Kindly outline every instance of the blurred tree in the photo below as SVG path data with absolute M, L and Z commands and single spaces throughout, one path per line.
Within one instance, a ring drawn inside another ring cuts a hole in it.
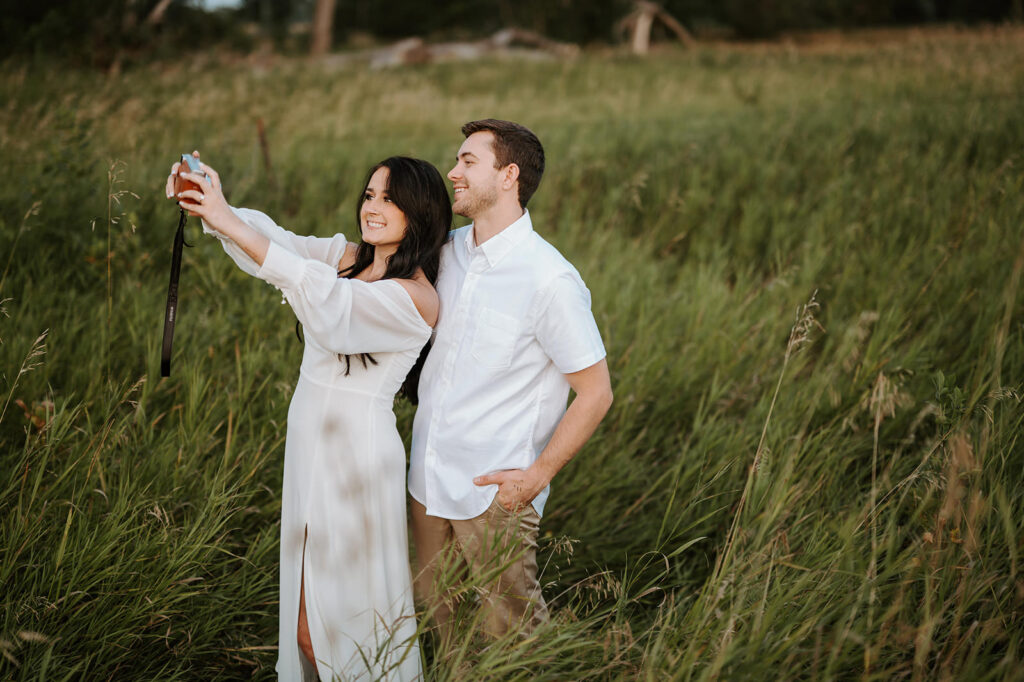
M 933 0 L 939 19 L 945 21 L 964 21 L 968 22 L 985 21 L 999 21 L 1011 18 L 1015 9 L 1020 12 L 1020 3 L 1012 0 Z
M 286 46 L 290 27 L 296 22 L 312 22 L 317 0 L 243 0 L 237 13 L 238 17 L 258 24 L 263 35 L 271 38 L 279 49 Z M 306 49 L 305 43 L 301 49 Z
M 161 23 L 172 0 L 160 0 L 150 11 L 146 19 L 146 23 L 150 25 L 155 25 Z M 134 22 L 134 14 L 139 4 L 137 0 L 129 0 L 129 6 L 126 16 L 130 16 Z
M 688 30 L 683 26 L 659 4 L 645 0 L 635 0 L 633 11 L 617 23 L 617 31 L 631 36 L 632 50 L 634 54 L 642 55 L 647 53 L 650 43 L 651 33 L 656 21 L 667 28 L 680 42 L 687 46 L 692 46 L 694 42 L 692 37 Z
M 331 40 L 333 33 L 333 26 L 335 7 L 335 0 L 317 0 L 313 17 L 312 30 L 311 55 L 318 56 L 327 53 L 331 46 Z
M 255 22 L 282 47 L 292 22 L 313 20 L 318 0 L 243 0 L 239 10 L 208 12 L 199 5 L 199 0 L 73 0 L 33 2 L 0 0 L 0 58 L 16 55 L 65 59 L 73 63 L 104 68 L 134 60 L 177 56 L 182 46 L 192 45 L 198 48 L 226 41 L 236 46 L 245 44 L 242 29 L 244 20 Z M 343 41 L 355 33 L 368 34 L 387 41 L 418 35 L 430 39 L 472 39 L 509 27 L 525 28 L 558 40 L 582 44 L 614 41 L 614 25 L 632 10 L 632 0 L 451 0 L 441 3 L 427 3 L 420 0 L 391 0 L 384 6 L 364 0 L 322 0 L 321 13 L 333 2 L 333 38 Z M 663 0 L 659 3 L 692 32 L 697 24 L 726 27 L 740 38 L 768 38 L 786 30 L 938 22 L 989 22 L 1024 19 L 1024 0 Z M 326 49 L 321 35 L 315 49 Z
M 386 13 L 374 10 L 373 5 L 362 0 L 337 0 L 335 36 L 344 41 L 352 32 L 367 33 L 386 39 L 397 39 L 412 36 L 422 36 L 442 39 L 479 37 L 492 34 L 502 28 L 515 27 L 527 29 L 560 40 L 582 43 L 612 40 L 614 23 L 631 9 L 632 0 L 452 0 L 434 5 L 410 0 L 397 0 L 389 4 Z
M 982 21 L 996 22 L 1014 18 L 1022 0 L 721 0 L 664 0 L 661 4 L 671 13 L 688 25 L 692 23 L 711 23 L 731 27 L 739 37 L 748 38 L 772 37 L 786 30 L 814 29 L 832 27 L 876 26 L 890 24 L 924 24 L 934 22 L 959 22 L 972 23 Z
M 182 48 L 193 46 L 197 48 L 227 40 L 236 35 L 229 16 L 219 13 L 209 13 L 185 0 L 65 0 L 61 2 L 28 3 L 4 0 L 0 4 L 0 59 L 16 55 L 62 59 L 74 64 L 107 69 L 122 63 L 147 58 L 179 55 Z

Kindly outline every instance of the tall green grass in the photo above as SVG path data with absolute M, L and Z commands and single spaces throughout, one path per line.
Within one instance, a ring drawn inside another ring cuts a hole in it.
M 0 534 L 0 677 L 15 679 L 271 679 L 276 643 L 277 529 L 286 409 L 301 353 L 288 311 L 272 289 L 237 272 L 215 243 L 189 228 L 172 378 L 160 379 L 157 360 L 175 211 L 161 193 L 175 155 L 196 148 L 220 171 L 231 202 L 264 210 L 295 232 L 352 234 L 354 202 L 367 167 L 391 153 L 413 154 L 448 169 L 465 120 L 493 115 L 525 122 L 545 141 L 549 168 L 531 209 L 536 227 L 574 262 L 588 283 L 609 353 L 616 402 L 597 435 L 557 479 L 542 527 L 542 578 L 554 621 L 532 638 L 476 647 L 472 612 L 461 621 L 463 647 L 441 651 L 425 638 L 428 679 L 1021 679 L 1024 629 L 1024 455 L 1022 431 L 1024 216 L 1024 43 L 1018 30 L 943 34 L 872 46 L 715 48 L 659 55 L 647 61 L 596 55 L 564 63 L 485 62 L 375 71 L 292 62 L 226 65 L 208 61 L 137 70 L 118 78 L 8 65 L 0 78 L 0 268 Z M 266 123 L 274 182 L 261 160 L 256 118 Z M 400 428 L 408 435 L 413 409 L 399 404 Z

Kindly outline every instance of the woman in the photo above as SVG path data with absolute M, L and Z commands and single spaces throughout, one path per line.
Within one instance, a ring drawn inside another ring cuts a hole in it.
M 241 269 L 279 288 L 305 330 L 305 348 L 298 382 L 289 408 L 282 495 L 279 678 L 286 680 L 379 679 L 416 680 L 421 674 L 407 548 L 404 447 L 395 425 L 392 401 L 430 336 L 439 312 L 435 288 L 440 248 L 450 228 L 452 213 L 443 178 L 429 162 L 392 156 L 371 169 L 356 213 L 363 241 L 356 246 L 339 234 L 331 238 L 300 237 L 283 229 L 261 212 L 228 207 L 217 172 L 202 163 L 206 176 L 173 167 L 167 190 L 172 197 L 175 174 L 200 186 L 177 194 L 181 207 L 203 219 L 204 232 L 215 235 Z

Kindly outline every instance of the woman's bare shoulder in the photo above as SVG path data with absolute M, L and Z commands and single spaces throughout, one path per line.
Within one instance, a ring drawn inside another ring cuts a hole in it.
M 409 294 L 420 315 L 429 326 L 435 327 L 439 313 L 439 297 L 435 289 L 421 272 L 417 277 L 410 279 L 396 279 L 395 281 L 402 285 Z
M 345 252 L 338 264 L 338 269 L 341 273 L 355 264 L 357 249 L 358 251 L 358 244 L 354 242 L 348 242 L 346 245 Z

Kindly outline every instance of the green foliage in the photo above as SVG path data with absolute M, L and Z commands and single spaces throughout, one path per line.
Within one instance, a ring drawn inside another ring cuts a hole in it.
M 962 389 L 957 385 L 955 376 L 946 377 L 940 369 L 933 375 L 933 382 L 935 389 L 935 398 L 942 413 L 941 419 L 945 423 L 954 423 L 962 417 L 965 410 L 967 397 Z
M 173 1 L 156 24 L 146 21 L 159 0 L 67 0 L 59 3 L 6 3 L 0 15 L 0 59 L 12 56 L 30 57 L 44 63 L 50 61 L 103 69 L 116 68 L 161 57 L 175 59 L 190 58 L 200 49 L 215 43 L 241 48 L 247 43 L 232 15 L 221 12 L 207 12 L 185 0 Z
M 540 562 L 554 620 L 534 638 L 474 646 L 474 611 L 466 610 L 454 650 L 439 650 L 424 636 L 428 679 L 1018 679 L 1022 662 L 1024 467 L 1020 376 L 1024 376 L 1024 195 L 1022 185 L 1024 42 L 1010 29 L 977 35 L 948 33 L 883 49 L 703 49 L 645 61 L 594 56 L 558 63 L 483 62 L 386 71 L 330 70 L 301 61 L 267 67 L 144 67 L 112 80 L 88 71 L 6 70 L 0 78 L 0 140 L 11 162 L 0 168 L 0 466 L 0 677 L 7 679 L 272 679 L 276 643 L 277 539 L 285 416 L 300 357 L 291 315 L 272 288 L 239 273 L 214 241 L 188 227 L 173 377 L 159 379 L 158 354 L 175 210 L 161 192 L 175 156 L 196 147 L 220 172 L 232 203 L 262 209 L 298 233 L 352 235 L 352 211 L 366 168 L 391 153 L 413 154 L 448 170 L 463 121 L 493 115 L 521 121 L 537 131 L 548 151 L 549 170 L 531 206 L 535 224 L 581 271 L 609 352 L 616 402 L 596 436 L 556 480 L 544 522 Z M 274 183 L 262 160 L 255 119 L 266 123 Z M 413 410 L 399 403 L 399 428 L 408 435 Z
M 6 3 L 0 14 L 0 59 L 14 56 L 42 63 L 54 61 L 114 70 L 159 59 L 172 60 L 193 59 L 204 50 L 217 47 L 244 53 L 265 42 L 254 37 L 271 38 L 278 51 L 303 53 L 308 47 L 307 34 L 300 29 L 312 19 L 316 0 L 243 0 L 236 6 L 207 12 L 197 0 L 173 0 L 159 23 L 145 21 L 160 0 L 68 0 L 58 3 Z M 439 4 L 418 0 L 393 0 L 382 6 L 360 0 L 336 0 L 333 32 L 338 45 L 367 34 L 387 42 L 420 35 L 434 40 L 480 38 L 506 27 L 526 28 L 559 40 L 582 44 L 617 42 L 623 38 L 616 24 L 634 9 L 632 0 L 451 0 Z M 902 24 L 1003 22 L 1024 20 L 1021 0 L 919 1 L 861 0 L 664 0 L 661 5 L 693 32 L 709 37 L 772 38 L 786 31 Z M 672 38 L 667 28 L 656 22 L 652 30 L 655 39 Z

